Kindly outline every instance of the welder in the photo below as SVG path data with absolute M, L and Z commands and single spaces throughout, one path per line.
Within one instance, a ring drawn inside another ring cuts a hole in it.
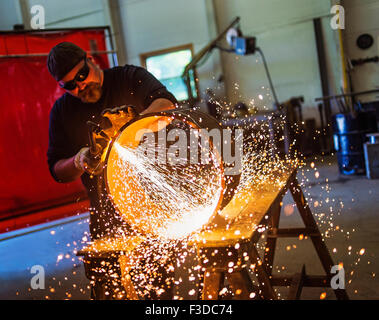
M 102 169 L 100 157 L 94 157 L 90 150 L 87 122 L 102 123 L 105 117 L 112 123 L 117 118 L 126 124 L 137 114 L 144 114 L 172 109 L 176 107 L 177 102 L 174 96 L 153 75 L 143 68 L 131 65 L 110 68 L 103 70 L 96 64 L 94 57 L 87 53 L 81 48 L 71 42 L 62 42 L 51 49 L 47 61 L 48 70 L 58 83 L 66 92 L 55 102 L 50 114 L 49 132 L 48 163 L 51 174 L 56 181 L 63 183 L 74 181 L 80 177 L 87 191 L 90 202 L 90 231 L 92 240 L 112 235 L 122 224 L 109 199 L 98 192 Z M 96 146 L 101 150 L 101 145 Z

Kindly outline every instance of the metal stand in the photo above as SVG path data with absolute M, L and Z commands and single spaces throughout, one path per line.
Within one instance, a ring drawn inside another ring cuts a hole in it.
M 258 213 L 263 217 L 268 217 L 268 219 L 262 219 L 259 224 L 260 228 L 268 226 L 268 234 L 263 259 L 258 253 L 256 245 L 262 234 L 258 229 L 251 233 L 249 238 L 244 237 L 245 233 L 241 231 L 241 238 L 236 238 L 231 241 L 226 240 L 224 245 L 209 242 L 199 243 L 199 254 L 204 272 L 203 279 L 203 288 L 200 288 L 200 299 L 219 299 L 226 278 L 235 299 L 245 299 L 257 298 L 266 299 L 278 299 L 274 287 L 277 286 L 290 286 L 290 291 L 288 299 L 299 299 L 303 287 L 328 287 L 331 279 L 331 269 L 334 264 L 297 180 L 295 170 L 288 178 L 286 185 L 273 197 L 267 211 Z M 301 272 L 292 276 L 282 276 L 272 275 L 273 264 L 277 239 L 284 237 L 298 237 L 301 235 L 310 237 L 326 275 L 306 275 L 304 266 L 302 266 Z M 284 195 L 289 189 L 306 227 L 302 228 L 289 228 L 283 229 L 279 228 L 279 224 L 282 200 Z M 344 300 L 348 299 L 346 291 L 341 289 L 334 290 L 337 300 Z M 254 287 L 250 275 L 248 264 L 258 280 L 258 287 Z M 269 195 L 262 197 L 259 201 L 269 200 Z M 241 223 L 237 229 L 231 228 L 236 230 L 241 229 Z M 207 238 L 215 239 L 214 235 Z M 257 201 L 255 206 L 260 207 Z
M 231 298 L 244 300 L 253 299 L 278 299 L 274 286 L 286 286 L 290 288 L 288 299 L 300 299 L 303 287 L 328 287 L 332 278 L 331 269 L 334 264 L 298 182 L 296 178 L 297 170 L 290 170 L 286 172 L 277 173 L 282 183 L 278 184 L 269 184 L 258 187 L 254 184 L 238 192 L 212 224 L 209 230 L 203 230 L 189 245 L 196 246 L 202 272 L 198 295 L 199 299 L 208 300 L 222 299 L 223 293 L 230 292 Z M 129 272 L 133 267 L 128 262 L 128 258 L 145 239 L 131 236 L 127 238 L 98 239 L 90 246 L 79 251 L 77 255 L 84 257 L 85 268 L 87 277 L 93 281 L 102 283 L 113 290 L 109 296 L 102 292 L 95 292 L 95 299 L 119 298 L 126 299 L 138 299 Z M 303 265 L 300 272 L 294 275 L 282 276 L 272 274 L 277 238 L 298 236 L 310 237 L 326 275 L 307 275 Z M 305 228 L 279 228 L 282 200 L 288 190 L 290 191 L 304 223 Z M 256 246 L 264 230 L 268 230 L 263 258 L 259 253 Z M 347 300 L 346 290 L 338 289 L 334 291 L 338 300 Z M 121 276 L 116 277 L 108 272 L 103 266 L 108 262 L 116 268 L 112 271 Z M 251 278 L 252 271 L 259 283 L 254 285 Z M 94 260 L 99 265 L 94 265 Z

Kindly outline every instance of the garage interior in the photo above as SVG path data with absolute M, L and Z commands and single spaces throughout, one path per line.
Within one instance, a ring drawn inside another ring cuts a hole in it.
M 247 139 L 261 135 L 276 142 L 278 154 L 295 159 L 296 169 L 288 182 L 298 181 L 312 215 L 321 235 L 315 235 L 315 229 L 307 237 L 296 200 L 289 191 L 272 199 L 281 209 L 278 232 L 283 231 L 282 237 L 266 228 L 253 244 L 261 258 L 267 254 L 266 240 L 279 238 L 272 248 L 276 251 L 269 276 L 274 292 L 261 282 L 267 274 L 261 275 L 250 260 L 247 270 L 251 288 L 258 288 L 256 293 L 238 286 L 239 282 L 229 275 L 230 263 L 221 271 L 210 270 L 209 285 L 201 273 L 202 269 L 192 268 L 198 262 L 193 250 L 175 271 L 174 299 L 215 299 L 209 292 L 216 290 L 219 299 L 236 299 L 244 289 L 249 291 L 245 298 L 327 300 L 348 298 L 352 300 L 379 300 L 379 242 L 377 209 L 379 205 L 379 167 L 376 156 L 379 152 L 378 114 L 379 110 L 379 0 L 285 0 L 159 0 L 84 0 L 80 1 L 36 0 L 5 0 L 0 3 L 0 52 L 2 116 L 1 163 L 3 178 L 0 184 L 0 300 L 71 300 L 110 299 L 93 293 L 84 261 L 89 257 L 82 250 L 90 245 L 89 216 L 89 203 L 80 181 L 67 184 L 57 184 L 50 175 L 46 157 L 48 138 L 49 112 L 54 102 L 63 92 L 49 75 L 46 66 L 46 58 L 51 47 L 62 41 L 77 42 L 95 55 L 97 63 L 104 69 L 127 64 L 141 66 L 152 72 L 183 105 L 210 115 L 226 127 L 247 128 L 246 123 L 263 123 L 262 128 L 247 131 Z M 329 282 L 320 280 L 325 268 L 324 263 L 344 269 L 344 288 L 334 289 Z M 34 266 L 43 266 L 44 289 L 32 289 L 31 280 L 36 273 Z M 329 252 L 317 255 L 315 250 L 324 244 Z M 290 275 L 288 281 L 278 285 L 281 275 Z M 219 287 L 215 285 L 221 275 L 227 279 Z M 321 236 L 323 241 L 317 245 L 313 240 Z M 254 199 L 248 199 L 254 213 Z

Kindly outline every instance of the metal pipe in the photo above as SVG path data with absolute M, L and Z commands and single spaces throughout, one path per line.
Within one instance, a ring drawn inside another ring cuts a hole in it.
M 28 0 L 18 0 L 22 18 L 22 24 L 23 24 L 25 29 L 31 29 L 30 20 L 31 22 L 30 5 Z
M 257 46 L 256 51 L 260 53 L 263 63 L 266 73 L 269 83 L 270 87 L 274 100 L 276 107 L 276 108 L 280 108 L 280 104 L 278 99 L 276 93 L 272 80 L 270 74 L 265 57 L 262 50 L 258 47 Z
M 48 53 L 38 53 L 32 54 L 16 54 L 4 55 L 0 55 L 0 58 L 17 58 L 34 57 L 47 57 L 48 55 Z M 106 51 L 93 51 L 88 53 L 95 55 L 108 54 L 113 54 L 118 52 L 114 50 L 110 50 Z
M 320 97 L 315 99 L 315 101 L 322 101 L 336 99 L 343 97 L 349 97 L 361 95 L 375 93 L 379 92 L 379 89 L 375 89 L 371 90 L 358 92 L 354 92 L 345 94 L 329 96 Z
M 320 80 L 321 84 L 322 94 L 325 96 L 330 93 L 329 90 L 330 85 L 328 75 L 327 68 L 327 64 L 325 50 L 325 46 L 322 28 L 321 20 L 322 19 L 318 18 L 313 20 L 315 38 L 316 44 L 318 61 Z M 324 104 L 325 116 L 325 120 L 327 124 L 331 122 L 332 114 L 331 109 L 331 105 L 329 100 L 325 100 Z M 327 125 L 326 129 L 329 131 L 329 127 Z
M 193 70 L 196 66 L 206 54 L 210 52 L 214 49 L 217 42 L 224 37 L 230 28 L 231 28 L 240 21 L 240 17 L 236 17 L 228 27 L 222 32 L 213 40 L 194 56 L 190 62 L 186 66 L 182 74 L 182 77 L 186 85 L 189 99 L 188 99 L 190 102 L 193 101 L 192 90 L 190 82 L 190 70 Z
M 196 65 L 206 53 L 213 49 L 215 44 L 221 39 L 225 36 L 229 29 L 233 27 L 234 25 L 240 21 L 240 17 L 236 17 L 231 24 L 204 48 L 194 56 L 190 63 L 186 66 L 183 72 L 183 76 L 185 76 L 189 71 L 189 70 L 193 69 Z
M 340 57 L 342 68 L 342 72 L 343 88 L 344 92 L 348 92 L 350 91 L 348 75 L 348 71 L 347 73 L 348 67 L 346 61 L 345 51 L 343 38 L 342 31 L 341 29 L 338 29 L 338 34 L 340 50 Z
M 43 29 L 33 30 L 35 29 L 27 30 L 12 30 L 0 31 L 0 35 L 18 34 L 31 33 L 37 33 L 41 34 L 48 33 L 61 33 L 73 31 L 79 31 L 96 30 L 107 29 L 110 27 L 108 26 L 95 26 L 93 27 L 87 27 L 67 28 L 59 28 Z

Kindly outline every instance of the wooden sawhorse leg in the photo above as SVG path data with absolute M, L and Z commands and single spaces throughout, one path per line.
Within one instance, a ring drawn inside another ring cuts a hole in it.
M 118 259 L 119 265 L 120 265 L 121 277 L 121 283 L 123 286 L 125 290 L 126 295 L 126 299 L 131 300 L 139 300 L 139 297 L 136 291 L 130 275 L 130 271 L 132 270 L 132 266 L 130 264 L 130 258 L 126 255 L 120 255 Z
M 276 247 L 277 238 L 275 237 L 268 237 L 266 243 L 264 255 L 264 262 L 266 270 L 267 273 L 269 277 L 272 275 L 272 270 L 274 259 L 274 255 Z M 279 227 L 280 215 L 282 204 L 282 200 L 283 196 L 277 200 L 272 209 L 269 223 L 268 227 L 270 231 L 271 232 L 275 232 Z
M 243 300 L 256 299 L 261 299 L 258 291 L 262 288 L 255 287 L 251 279 L 248 268 L 248 262 L 245 258 L 247 253 L 250 249 L 250 243 L 246 241 L 237 246 L 233 245 L 229 245 L 213 247 L 198 247 L 198 252 L 199 260 L 202 270 L 200 280 L 198 298 L 204 300 L 215 300 L 222 299 L 223 294 L 226 294 L 227 299 L 239 299 Z
M 239 271 L 226 274 L 227 279 L 236 299 L 243 300 L 247 300 L 252 299 L 256 297 L 259 298 L 258 292 L 255 291 L 259 290 L 253 285 L 247 269 L 244 268 Z
M 321 262 L 328 279 L 328 283 L 330 283 L 331 275 L 331 269 L 334 264 L 327 247 L 322 237 L 314 218 L 307 202 L 306 201 L 297 179 L 295 178 L 293 182 L 291 183 L 290 190 L 301 216 L 307 230 L 307 232 L 310 237 Z M 334 291 L 337 299 L 342 300 L 348 300 L 348 295 L 344 289 L 336 289 Z
M 273 190 L 273 196 L 268 193 L 262 197 L 269 198 L 269 207 L 259 214 L 266 214 L 260 218 L 259 226 L 269 226 L 263 259 L 259 256 L 256 245 L 261 235 L 260 231 L 245 232 L 249 235 L 243 238 L 244 248 L 238 246 L 239 250 L 235 250 L 234 244 L 229 242 L 229 246 L 209 243 L 202 247 L 200 251 L 204 258 L 203 268 L 207 275 L 202 278 L 203 286 L 202 299 L 219 299 L 219 293 L 226 277 L 236 297 L 245 299 L 252 298 L 251 293 L 256 292 L 250 278 L 249 272 L 246 268 L 245 256 L 241 257 L 241 253 L 247 252 L 259 283 L 259 293 L 258 298 L 269 299 L 277 299 L 276 293 L 273 287 L 278 286 L 290 286 L 290 299 L 296 299 L 300 297 L 303 286 L 312 287 L 327 287 L 332 279 L 331 269 L 334 264 L 314 218 L 296 178 L 296 170 L 292 170 L 286 179 L 286 184 L 279 190 Z M 307 275 L 304 268 L 294 276 L 285 276 L 273 275 L 273 264 L 277 238 L 284 237 L 298 237 L 301 235 L 310 237 L 320 260 L 326 275 Z M 305 228 L 279 228 L 280 215 L 283 196 L 289 189 L 305 225 Z M 335 292 L 337 299 L 348 299 L 345 289 L 336 289 Z M 252 215 L 246 211 L 243 218 L 248 218 Z M 217 230 L 216 239 L 222 234 L 222 230 Z M 230 273 L 228 262 L 232 262 L 233 269 Z M 234 227 L 239 231 L 240 225 Z M 217 258 L 214 254 L 218 251 Z M 254 226 L 259 225 L 255 221 Z M 261 199 L 258 194 L 257 199 Z
M 306 228 L 279 228 L 280 207 L 273 210 L 269 226 L 270 226 L 266 243 L 266 248 L 264 260 L 266 269 L 273 286 L 291 286 L 290 293 L 290 298 L 299 298 L 301 293 L 301 286 L 307 286 L 318 287 L 327 286 L 332 278 L 331 273 L 331 269 L 334 264 L 327 247 L 322 237 L 316 222 L 306 201 L 297 179 L 294 177 L 288 186 L 304 224 Z M 291 278 L 280 276 L 272 276 L 272 269 L 277 238 L 284 237 L 299 237 L 300 235 L 309 236 L 313 244 L 326 275 L 324 276 L 309 276 L 305 274 L 305 268 L 298 274 Z M 348 300 L 348 295 L 344 289 L 336 289 L 334 291 L 338 300 Z
M 226 279 L 227 279 L 229 286 L 233 293 L 234 298 L 240 300 L 248 300 L 254 298 L 259 295 L 256 294 L 257 288 L 253 285 L 247 269 L 245 268 L 240 269 L 240 270 L 229 273 L 222 270 L 206 270 L 203 280 L 204 288 L 203 286 L 201 300 L 215 300 L 219 299 L 221 290 L 224 285 Z
M 255 246 L 253 245 L 250 250 L 250 257 L 251 263 L 255 264 L 255 269 L 257 278 L 259 282 L 259 287 L 262 290 L 263 294 L 262 298 L 266 299 L 275 300 L 277 299 L 277 296 L 273 288 L 271 281 L 271 274 L 266 270 L 268 269 L 263 262 L 259 255 L 257 250 Z
M 203 278 L 203 286 L 201 298 L 203 300 L 217 300 L 220 292 L 224 283 L 225 277 L 225 273 L 222 271 L 218 271 L 206 270 L 202 278 Z

